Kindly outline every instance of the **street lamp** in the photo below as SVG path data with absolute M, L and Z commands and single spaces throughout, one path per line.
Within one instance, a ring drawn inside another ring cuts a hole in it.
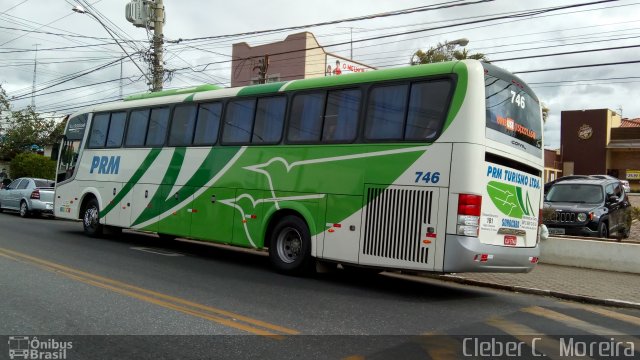
M 442 44 L 441 44 L 434 48 L 430 48 L 425 54 L 434 53 L 442 48 L 450 46 L 462 46 L 462 47 L 466 46 L 469 42 L 470 41 L 466 38 L 462 38 L 450 41 L 446 41 Z M 420 64 L 420 58 L 416 59 L 416 57 L 420 57 L 416 53 L 412 54 L 410 62 L 413 65 Z M 431 56 L 433 55 L 428 55 Z
M 96 16 L 79 5 L 77 5 L 72 8 L 72 10 L 77 13 L 89 15 L 95 19 L 108 33 L 117 44 L 127 56 L 141 72 L 147 80 L 150 85 L 152 82 L 150 78 L 147 75 L 134 60 L 111 32 L 107 26 Z
M 466 38 L 461 38 L 452 41 L 448 41 L 443 45 L 458 45 L 463 47 L 467 45 L 469 42 L 470 41 Z

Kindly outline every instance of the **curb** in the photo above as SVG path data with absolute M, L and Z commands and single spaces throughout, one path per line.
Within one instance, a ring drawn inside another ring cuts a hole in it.
M 459 284 L 476 286 L 522 293 L 545 296 L 555 297 L 560 299 L 586 303 L 590 304 L 635 309 L 640 309 L 640 303 L 637 303 L 614 299 L 601 299 L 589 296 L 567 293 L 558 291 L 524 287 L 515 285 L 508 285 L 469 279 L 460 276 L 452 275 L 434 275 L 426 274 L 422 276 L 432 279 L 457 283 Z

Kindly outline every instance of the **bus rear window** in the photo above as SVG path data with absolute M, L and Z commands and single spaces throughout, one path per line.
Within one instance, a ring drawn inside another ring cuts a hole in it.
M 542 147 L 542 122 L 539 103 L 537 99 L 529 94 L 526 87 L 516 77 L 504 78 L 489 71 L 485 71 L 485 92 L 486 120 L 487 128 L 497 131 L 499 135 L 487 129 L 487 137 L 538 155 Z

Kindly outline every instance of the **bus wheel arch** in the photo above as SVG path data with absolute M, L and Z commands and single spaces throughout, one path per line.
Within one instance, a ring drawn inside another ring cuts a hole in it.
M 265 235 L 265 247 L 269 247 L 269 257 L 272 264 L 279 272 L 294 275 L 302 275 L 308 273 L 312 269 L 314 262 L 311 251 L 313 246 L 311 233 L 309 225 L 305 218 L 299 212 L 288 209 L 278 211 L 271 216 Z

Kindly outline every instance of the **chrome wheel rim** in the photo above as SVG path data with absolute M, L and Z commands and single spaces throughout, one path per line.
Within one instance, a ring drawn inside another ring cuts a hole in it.
M 27 207 L 26 203 L 22 202 L 20 208 L 20 215 L 24 217 L 27 213 Z
M 280 232 L 277 238 L 276 245 L 279 258 L 284 262 L 289 264 L 294 262 L 301 256 L 302 248 L 302 237 L 298 230 L 290 227 L 287 227 Z
M 89 207 L 85 212 L 83 220 L 84 224 L 85 227 L 89 229 L 93 229 L 97 226 L 98 220 L 98 209 L 95 207 Z

